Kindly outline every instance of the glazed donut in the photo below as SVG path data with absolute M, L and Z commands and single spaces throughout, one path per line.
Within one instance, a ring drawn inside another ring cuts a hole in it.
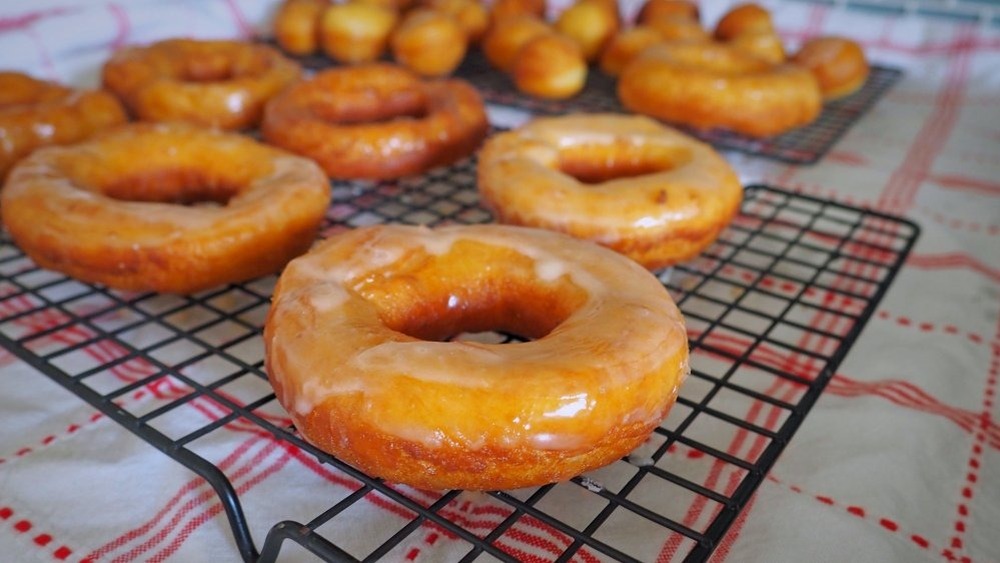
M 330 6 L 323 12 L 320 23 L 320 38 L 323 52 L 334 61 L 347 64 L 357 64 L 368 63 L 378 60 L 386 51 L 391 34 L 398 22 L 400 16 L 395 8 L 377 4 L 361 2 L 356 0 Z
M 595 61 L 620 28 L 620 18 L 616 5 L 610 6 L 602 0 L 578 0 L 560 13 L 554 24 L 555 30 L 576 41 L 587 61 Z
M 284 51 L 293 55 L 301 56 L 310 55 L 318 51 L 320 42 L 320 19 L 323 12 L 329 4 L 331 0 L 285 0 L 280 7 L 275 17 L 274 26 L 275 41 Z
M 624 68 L 618 79 L 617 92 L 620 100 L 629 110 L 668 121 L 704 129 L 718 127 L 757 137 L 776 135 L 809 123 L 817 118 L 821 109 L 821 98 L 816 80 L 807 70 L 792 64 L 773 65 L 728 45 L 717 43 L 672 43 L 653 46 L 645 50 Z
M 667 414 L 688 371 L 687 339 L 682 317 L 661 282 L 633 262 L 606 249 L 556 233 L 498 225 L 456 226 L 437 228 L 385 225 L 350 230 L 320 243 L 310 253 L 290 263 L 278 281 L 264 329 L 266 370 L 277 396 L 304 437 L 319 448 L 375 476 L 423 489 L 511 489 L 562 481 L 617 460 L 642 444 Z M 533 339 L 522 343 L 496 344 L 445 340 L 461 333 L 494 330 Z
M 257 142 L 245 136 L 179 124 L 131 124 L 96 136 L 72 146 L 42 148 L 20 162 L 12 171 L 7 186 L 0 194 L 1 218 L 16 243 L 37 264 L 81 280 L 120 289 L 189 294 L 225 283 L 241 281 L 278 271 L 290 259 L 304 252 L 312 244 L 330 198 L 327 180 L 316 164 Z
M 462 61 L 467 51 L 468 39 L 463 29 L 456 18 L 444 12 L 428 8 L 417 8 L 408 12 L 393 32 L 390 41 L 391 50 L 395 61 L 422 76 L 433 77 L 445 76 L 452 73 Z
M 587 62 L 578 44 L 567 36 L 554 32 L 543 34 L 528 41 L 516 54 L 510 71 L 516 88 L 521 92 L 535 97 L 549 99 L 566 99 L 579 93 L 585 86 L 588 70 Z
M 715 38 L 723 41 L 727 41 L 743 33 L 771 33 L 775 31 L 770 13 L 765 8 L 753 3 L 737 5 L 729 11 L 717 22 L 714 33 Z
M 81 140 L 102 129 L 123 123 L 127 120 L 126 112 L 114 95 L 102 90 L 76 90 L 50 82 L 39 80 L 18 72 L 0 72 L 0 185 L 15 162 L 39 147 L 71 143 Z
M 266 141 L 313 159 L 333 178 L 388 179 L 422 172 L 432 167 L 450 163 L 474 152 L 489 129 L 483 102 L 477 91 L 466 82 L 458 79 L 423 81 L 411 72 L 394 65 L 379 63 L 352 67 L 335 68 L 317 73 L 313 78 L 293 85 L 267 105 L 262 126 L 263 137 Z
M 522 14 L 507 17 L 492 25 L 484 37 L 481 46 L 484 55 L 495 68 L 504 72 L 510 72 L 517 53 L 528 41 L 542 35 L 552 33 L 552 28 L 544 21 L 533 15 Z
M 797 51 L 792 60 L 796 64 L 805 67 L 817 78 L 824 100 L 834 100 L 853 93 L 862 87 L 867 79 L 870 69 L 863 50 L 859 44 L 849 39 L 831 36 L 815 38 L 808 41 Z
M 115 52 L 101 69 L 104 86 L 117 95 L 137 118 L 148 121 L 179 121 L 225 129 L 243 129 L 255 126 L 259 121 L 264 104 L 268 99 L 300 76 L 300 67 L 270 46 L 236 41 L 213 40 L 170 39 L 144 46 L 128 47 Z
M 736 173 L 711 147 L 646 117 L 609 114 L 592 114 L 538 118 L 519 128 L 495 135 L 487 140 L 479 156 L 478 185 L 481 198 L 500 223 L 547 228 L 601 244 L 626 255 L 649 269 L 658 269 L 693 257 L 715 240 L 740 207 L 742 190 Z

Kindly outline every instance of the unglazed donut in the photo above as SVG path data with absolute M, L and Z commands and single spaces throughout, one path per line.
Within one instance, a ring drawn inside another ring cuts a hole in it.
M 587 62 L 577 42 L 566 36 L 555 32 L 542 34 L 526 42 L 517 52 L 510 72 L 516 88 L 521 92 L 540 98 L 551 99 L 566 99 L 579 93 L 585 87 L 588 70 Z
M 323 12 L 330 3 L 330 0 L 285 0 L 279 8 L 274 20 L 274 33 L 276 42 L 284 51 L 294 55 L 303 56 L 312 54 L 318 51 L 320 44 L 320 20 Z
M 350 1 L 345 3 L 331 5 L 323 12 L 320 23 L 320 39 L 323 52 L 335 61 L 347 64 L 369 63 L 378 60 L 386 51 L 392 32 L 399 20 L 399 13 L 394 7 L 358 1 Z
M 67 144 L 81 140 L 102 129 L 123 123 L 127 120 L 125 110 L 115 96 L 103 90 L 77 90 L 50 82 L 39 80 L 18 72 L 0 72 L 0 185 L 15 162 L 35 149 L 43 146 Z
M 438 77 L 450 74 L 457 68 L 466 54 L 468 38 L 463 28 L 455 17 L 445 12 L 427 8 L 417 8 L 408 12 L 393 32 L 390 41 L 391 50 L 395 61 L 422 76 Z
M 617 85 L 619 99 L 627 109 L 668 121 L 704 129 L 718 127 L 757 137 L 776 135 L 811 122 L 820 114 L 821 96 L 816 80 L 808 70 L 792 64 L 772 65 L 761 59 L 728 45 L 716 43 L 672 43 L 652 46 L 633 59 L 620 74 Z
M 0 198 L 2 220 L 16 243 L 41 267 L 59 271 L 77 279 L 119 289 L 187 293 L 276 272 L 290 259 L 305 251 L 312 244 L 330 198 L 327 179 L 314 163 L 259 143 L 245 136 L 179 124 L 132 124 L 101 134 L 75 145 L 40 149 L 16 165 Z
M 817 78 L 824 100 L 833 100 L 846 96 L 860 89 L 867 79 L 870 69 L 863 50 L 859 44 L 847 38 L 829 36 L 810 39 L 793 56 L 792 62 L 808 69 Z
M 442 227 L 380 226 L 361 228 L 333 236 L 288 265 L 278 281 L 264 331 L 266 369 L 277 396 L 306 440 L 372 475 L 424 489 L 512 489 L 564 480 L 615 461 L 642 443 L 667 414 L 687 373 L 687 342 L 682 316 L 659 281 L 632 261 L 600 247 L 553 232 L 496 225 Z M 461 333 L 495 330 L 534 339 L 523 343 L 497 344 L 444 340 Z
M 224 40 L 169 39 L 146 46 L 129 47 L 116 51 L 101 69 L 104 86 L 120 97 L 129 110 L 142 121 L 180 121 L 225 129 L 246 129 L 258 124 L 265 101 L 289 84 L 299 78 L 301 70 L 298 64 L 288 59 L 268 45 Z
M 263 138 L 268 142 L 316 160 L 331 178 L 388 179 L 422 172 L 432 167 L 449 163 L 475 152 L 489 128 L 483 101 L 477 91 L 465 81 L 456 79 L 424 81 L 406 69 L 395 65 L 379 63 L 326 70 L 290 87 L 268 104 L 262 126 Z
M 598 243 L 625 254 L 649 269 L 657 269 L 694 257 L 717 238 L 739 208 L 743 191 L 734 170 L 709 146 L 646 117 L 606 114 L 538 118 L 519 128 L 490 137 L 480 152 L 478 171 L 478 189 L 484 203 L 501 223 L 548 228 Z

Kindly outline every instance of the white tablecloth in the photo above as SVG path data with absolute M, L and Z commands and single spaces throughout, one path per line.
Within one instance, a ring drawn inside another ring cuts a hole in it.
M 859 38 L 874 62 L 903 69 L 906 75 L 816 166 L 794 166 L 742 155 L 728 155 L 746 182 L 760 181 L 808 194 L 905 216 L 922 225 L 923 235 L 890 291 L 824 394 L 713 557 L 717 561 L 1000 561 L 1000 411 L 996 403 L 1000 363 L 1000 27 L 928 15 L 896 15 L 823 4 L 774 0 L 766 2 L 789 46 L 823 32 Z M 238 557 L 225 517 L 210 487 L 8 353 L 0 349 L 0 559 L 7 561 L 237 561 Z M 135 0 L 131 1 L 7 0 L 0 7 L 0 66 L 83 86 L 96 86 L 99 66 L 116 46 L 174 36 L 247 37 L 268 29 L 275 3 L 262 0 Z M 304 454 L 252 431 L 209 446 L 201 453 L 225 469 L 247 504 L 251 527 L 259 546 L 268 528 L 280 519 L 313 517 L 347 493 L 343 479 Z M 390 553 L 388 559 L 451 560 L 457 556 L 453 541 L 431 529 Z M 399 515 L 386 511 L 383 528 L 330 530 L 329 538 L 351 548 L 379 544 L 400 525 Z M 646 560 L 669 560 L 675 547 L 635 530 L 621 530 L 632 535 Z M 528 532 L 512 540 L 519 549 L 545 557 L 544 540 Z M 712 23 L 729 4 L 703 1 L 704 21 Z M 281 560 L 308 559 L 300 549 L 287 545 Z M 462 497 L 474 519 L 479 496 Z M 692 506 L 685 519 L 696 522 L 704 509 Z M 366 503 L 357 510 L 380 511 L 379 503 Z M 702 472 L 720 483 L 728 476 Z

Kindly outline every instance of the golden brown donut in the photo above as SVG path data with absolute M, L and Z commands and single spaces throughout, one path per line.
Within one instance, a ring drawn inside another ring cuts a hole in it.
M 311 55 L 319 50 L 320 38 L 320 19 L 324 10 L 329 4 L 331 0 L 284 0 L 275 16 L 274 27 L 275 41 L 285 52 L 299 56 Z
M 145 46 L 128 47 L 115 52 L 102 68 L 102 79 L 105 87 L 117 95 L 137 118 L 148 121 L 179 121 L 225 129 L 243 129 L 255 126 L 259 121 L 264 104 L 272 96 L 299 77 L 301 70 L 298 64 L 288 59 L 275 49 L 267 45 L 225 40 L 168 39 Z
M 386 51 L 392 31 L 398 23 L 399 15 L 396 9 L 382 5 L 357 1 L 350 1 L 345 3 L 331 5 L 323 13 L 320 24 L 321 47 L 324 53 L 333 60 L 347 64 L 369 63 L 378 60 Z
M 393 32 L 390 41 L 391 50 L 394 58 L 397 62 L 420 75 L 430 77 L 438 77 L 450 74 L 459 66 L 467 51 L 468 37 L 456 18 L 445 12 L 427 8 L 417 8 L 408 12 Z
M 643 24 L 664 17 L 675 17 L 680 16 L 696 22 L 700 20 L 700 12 L 697 4 L 689 0 L 647 0 L 642 6 L 636 16 L 636 23 Z
M 858 43 L 846 38 L 829 36 L 810 39 L 797 51 L 792 60 L 796 64 L 804 67 L 811 71 L 817 79 L 824 99 L 831 100 L 843 97 L 855 92 L 863 86 L 870 72 L 869 66 L 863 50 Z
M 504 72 L 509 72 L 512 67 L 516 54 L 521 47 L 533 38 L 552 32 L 551 27 L 544 21 L 533 15 L 523 14 L 507 17 L 492 25 L 484 37 L 481 46 L 483 53 L 492 66 Z
M 268 142 L 316 160 L 331 178 L 389 179 L 422 172 L 433 167 L 453 162 L 474 152 L 489 129 L 483 102 L 477 91 L 466 82 L 458 79 L 424 81 L 405 68 L 383 63 L 331 69 L 317 73 L 313 78 L 293 85 L 268 104 L 262 126 L 263 138 Z
M 549 99 L 566 99 L 579 93 L 585 85 L 588 71 L 587 62 L 577 43 L 568 37 L 558 33 L 552 32 L 540 35 L 525 43 L 515 56 L 511 70 L 511 75 L 516 88 L 521 92 L 535 97 Z
M 44 146 L 72 143 L 83 139 L 100 130 L 125 122 L 127 117 L 124 109 L 116 97 L 103 90 L 77 90 L 51 82 L 39 80 L 18 72 L 0 72 L 0 185 L 15 162 L 37 148 Z
M 1 216 L 14 241 L 39 265 L 87 282 L 128 290 L 189 293 L 276 272 L 290 259 L 306 250 L 312 244 L 330 198 L 327 179 L 315 164 L 240 135 L 178 124 L 134 124 L 99 134 L 76 145 L 40 149 L 16 165 L 0 198 Z
M 578 43 L 584 56 L 587 61 L 595 61 L 620 28 L 620 18 L 616 5 L 610 5 L 603 0 L 578 0 L 559 14 L 554 25 L 555 30 L 569 37 Z
M 657 269 L 692 258 L 713 242 L 738 210 L 743 194 L 736 172 L 709 146 L 646 117 L 611 114 L 591 114 L 538 118 L 517 129 L 491 136 L 481 150 L 478 168 L 478 186 L 481 199 L 501 223 L 547 228 L 601 244 L 628 256 L 649 269 Z
M 773 65 L 725 44 L 715 43 L 672 43 L 653 46 L 645 50 L 624 68 L 618 79 L 617 92 L 620 100 L 629 110 L 672 122 L 705 129 L 718 127 L 757 137 L 776 135 L 809 123 L 817 118 L 821 109 L 821 98 L 816 80 L 807 70 L 792 64 Z
M 278 281 L 264 329 L 266 368 L 277 397 L 305 439 L 369 474 L 422 489 L 510 489 L 557 482 L 616 461 L 644 442 L 670 410 L 688 370 L 687 338 L 682 317 L 661 282 L 635 263 L 606 249 L 553 232 L 496 225 L 425 227 L 384 225 L 357 229 L 333 236 L 288 265 Z M 497 345 L 446 339 L 462 333 L 492 330 L 518 334 L 533 341 Z
M 717 22 L 714 34 L 715 38 L 724 41 L 732 39 L 740 34 L 754 32 L 754 33 L 775 32 L 773 22 L 769 11 L 757 4 L 749 3 L 737 5 L 730 10 Z
M 623 30 L 614 36 L 600 56 L 599 67 L 605 73 L 611 76 L 618 76 L 625 65 L 646 48 L 665 41 L 661 34 L 653 28 L 644 25 L 640 25 Z

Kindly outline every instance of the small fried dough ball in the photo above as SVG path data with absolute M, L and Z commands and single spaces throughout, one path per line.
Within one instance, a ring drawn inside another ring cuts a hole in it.
M 330 5 L 323 13 L 321 21 L 321 45 L 324 52 L 331 58 L 341 63 L 352 64 L 375 61 L 380 58 L 385 51 L 389 37 L 398 20 L 398 15 L 395 9 L 378 5 L 359 2 Z
M 587 63 L 577 43 L 565 35 L 553 32 L 541 35 L 527 42 L 516 54 L 511 72 L 516 87 L 519 91 L 536 97 L 548 99 L 566 99 L 580 92 L 585 85 L 587 74 Z
M 606 46 L 619 29 L 620 25 L 617 9 L 610 6 L 602 0 L 579 0 L 561 13 L 555 23 L 555 29 L 578 43 L 587 61 L 595 61 Z
M 636 17 L 637 24 L 643 24 L 661 17 L 684 17 L 698 22 L 700 18 L 699 8 L 695 3 L 688 0 L 648 0 L 639 11 Z
M 488 61 L 496 68 L 505 72 L 509 71 L 513 63 L 514 58 L 518 51 L 525 43 L 538 36 L 552 32 L 550 26 L 536 16 L 527 14 L 522 14 L 503 19 L 495 23 L 487 32 L 483 39 L 481 46 Z
M 457 20 L 449 14 L 429 8 L 418 8 L 408 12 L 392 35 L 390 43 L 392 54 L 396 61 L 420 75 L 430 77 L 444 76 L 453 72 L 465 56 L 467 48 L 467 36 Z
M 611 76 L 617 76 L 625 66 L 631 60 L 646 48 L 664 41 L 660 33 L 651 27 L 640 25 L 620 32 L 614 36 L 600 57 L 599 66 L 602 71 Z
M 319 48 L 320 41 L 319 26 L 321 16 L 323 12 L 329 5 L 329 0 L 285 0 L 276 14 L 274 25 L 275 40 L 284 51 L 293 55 L 303 56 L 315 53 Z

